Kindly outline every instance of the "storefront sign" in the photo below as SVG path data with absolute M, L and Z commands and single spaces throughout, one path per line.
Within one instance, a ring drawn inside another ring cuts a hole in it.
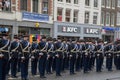
M 42 14 L 32 13 L 26 12 L 22 12 L 22 20 L 30 21 L 41 22 L 48 22 L 49 20 L 49 16 L 46 14 Z
M 90 29 L 92 28 L 85 28 L 85 30 L 84 30 L 86 34 L 99 34 L 100 32 L 100 30 L 95 28 Z
M 80 33 L 80 27 L 67 26 L 58 26 L 58 30 L 59 32 L 70 33 Z

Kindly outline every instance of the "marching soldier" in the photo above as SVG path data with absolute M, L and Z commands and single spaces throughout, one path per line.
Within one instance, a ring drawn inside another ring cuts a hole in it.
M 24 37 L 20 44 L 21 45 L 22 53 L 20 55 L 21 60 L 20 64 L 21 68 L 21 76 L 22 80 L 27 80 L 28 76 L 28 68 L 29 62 L 30 48 L 30 43 L 28 41 L 28 37 L 30 36 L 27 35 L 22 36 Z
M 37 49 L 38 47 L 37 40 L 34 36 L 33 39 L 33 41 L 31 45 L 31 51 L 30 49 L 31 53 L 31 72 L 33 76 L 37 75 L 37 68 L 38 56 L 39 56 L 38 53 Z
M 62 67 L 61 69 L 62 65 L 63 55 L 63 51 L 62 50 L 64 45 L 63 44 L 61 39 L 59 37 L 58 40 L 55 45 L 56 51 L 55 55 L 56 53 L 55 57 L 56 55 L 55 61 L 56 59 L 55 63 L 56 61 L 56 68 L 55 66 L 56 70 L 56 76 L 61 76 L 61 71 Z
M 46 68 L 47 74 L 52 74 L 52 69 L 51 71 L 52 67 L 53 60 L 54 52 L 54 46 L 53 41 L 51 37 L 50 37 L 47 39 L 48 43 L 48 48 L 47 52 L 48 50 L 47 57 L 47 63 Z
M 73 40 L 71 44 L 71 49 L 69 57 L 70 55 L 70 75 L 74 75 L 75 74 L 74 69 L 75 64 L 76 60 L 76 56 L 78 48 L 78 45 L 77 45 L 75 40 Z
M 107 71 L 112 71 L 112 67 L 113 57 L 113 53 L 114 47 L 112 43 L 111 42 L 106 45 L 104 51 L 105 49 L 106 62 L 106 68 L 109 70 Z
M 17 70 L 18 56 L 20 51 L 21 53 L 21 49 L 18 36 L 16 35 L 14 35 L 14 39 L 11 43 L 10 50 L 11 54 L 10 55 L 10 64 L 11 68 L 10 66 L 11 72 L 11 78 L 8 79 L 12 79 L 17 78 L 16 73 L 17 75 Z
M 120 61 L 119 63 L 120 59 L 120 43 L 119 39 L 116 43 L 114 56 L 114 63 L 117 70 L 120 70 Z
M 38 69 L 39 67 L 40 78 L 47 78 L 45 76 L 46 64 L 47 54 L 48 46 L 48 42 L 46 42 L 46 37 L 44 35 L 42 38 L 42 41 L 38 44 L 40 52 L 39 53 L 39 64 Z
M 103 57 L 104 59 L 103 55 L 104 57 L 103 52 L 104 48 L 103 43 L 104 42 L 100 40 L 97 46 L 96 59 L 96 70 L 97 72 L 101 72 L 102 67 L 103 63 Z
M 88 73 L 89 69 L 89 55 L 90 57 L 89 53 L 90 49 L 89 41 L 87 41 L 85 45 L 83 46 L 85 46 L 85 50 L 83 52 L 83 65 L 84 71 L 83 69 L 84 73 Z
M 78 48 L 76 56 L 76 71 L 79 71 L 80 70 L 81 58 L 81 49 L 82 47 L 79 40 L 78 39 L 77 44 Z
M 8 40 L 8 36 L 9 35 L 5 34 L 0 35 L 3 36 L 1 40 L 0 38 L 0 80 L 6 80 L 6 71 L 7 73 L 6 68 L 8 66 L 7 63 L 8 65 L 9 56 L 9 52 L 8 47 L 9 49 L 10 41 Z

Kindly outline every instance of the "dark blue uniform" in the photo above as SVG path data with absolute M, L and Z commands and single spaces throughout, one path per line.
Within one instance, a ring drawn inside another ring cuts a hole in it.
M 107 45 L 104 50 L 105 50 L 106 62 L 106 67 L 108 70 L 109 71 L 113 70 L 112 69 L 113 56 L 113 47 L 114 49 L 113 45 L 109 44 L 111 45 Z
M 48 43 L 44 41 L 41 41 L 39 44 L 39 51 L 40 49 L 39 56 L 39 67 L 38 65 L 40 76 L 41 78 L 45 78 L 45 73 L 46 65 L 47 53 Z
M 85 46 L 85 49 L 82 54 L 83 60 L 83 68 L 84 70 L 83 69 L 84 73 L 87 73 L 89 70 L 89 64 L 90 56 L 89 51 L 90 47 L 89 44 L 86 44 L 82 47 L 84 48 Z
M 48 48 L 47 61 L 46 70 L 48 74 L 52 74 L 52 69 L 51 71 L 53 62 L 54 50 L 54 44 L 52 43 L 48 43 Z
M 97 45 L 96 60 L 96 70 L 97 72 L 101 72 L 102 67 L 103 63 L 103 55 L 104 57 L 103 52 L 103 46 L 101 45 Z
M 11 55 L 10 53 L 11 60 L 10 58 L 11 71 L 11 75 L 12 77 L 16 77 L 17 69 L 18 55 L 20 51 L 21 53 L 21 49 L 19 43 L 20 42 L 14 41 L 11 43 L 10 49 Z
M 78 44 L 77 43 L 78 48 L 76 61 L 76 71 L 79 71 L 81 68 L 81 64 L 82 56 L 81 52 L 82 48 L 82 45 Z
M 76 56 L 78 48 L 78 45 L 75 43 L 71 43 L 71 51 L 69 57 L 70 55 L 70 73 L 71 75 L 74 74 L 74 68 L 76 60 Z
M 58 43 L 57 41 L 55 45 L 56 53 L 55 51 L 56 56 L 55 54 L 56 57 L 55 58 L 56 62 L 55 60 L 56 64 L 56 68 L 55 66 L 56 70 L 56 76 L 61 76 L 62 63 L 63 57 L 63 53 L 62 49 L 64 45 L 63 44 L 62 42 L 58 41 Z
M 21 40 L 21 45 L 22 53 L 20 55 L 21 60 L 20 64 L 21 68 L 21 76 L 22 80 L 27 80 L 28 74 L 28 67 L 29 61 L 30 49 L 30 45 L 28 41 L 27 40 L 23 40 L 22 42 Z
M 5 39 L 1 39 L 0 42 L 0 80 L 6 80 L 6 73 L 7 71 L 6 70 L 8 65 L 9 55 L 8 48 L 10 44 L 10 41 Z
M 117 70 L 120 70 L 120 44 L 117 44 L 115 48 L 114 59 L 114 63 Z
M 38 57 L 39 55 L 37 50 L 38 46 L 39 45 L 35 42 L 33 42 L 31 46 L 31 72 L 33 76 L 37 74 L 37 67 Z

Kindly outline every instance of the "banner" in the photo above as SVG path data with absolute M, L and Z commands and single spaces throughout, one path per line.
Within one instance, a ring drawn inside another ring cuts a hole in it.
M 22 12 L 22 20 L 30 21 L 39 22 L 48 22 L 49 20 L 49 15 L 45 14 L 40 14 L 27 12 Z
M 30 43 L 34 42 L 33 41 L 33 37 L 35 37 L 38 43 L 40 42 L 40 35 L 36 34 L 31 34 L 29 38 Z

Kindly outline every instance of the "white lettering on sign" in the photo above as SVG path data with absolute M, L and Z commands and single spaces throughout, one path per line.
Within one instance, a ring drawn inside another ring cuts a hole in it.
M 98 34 L 99 32 L 99 30 L 97 29 L 86 29 L 86 33 L 94 34 Z
M 77 28 L 71 27 L 63 27 L 62 30 L 63 28 L 63 32 L 72 32 L 76 33 L 77 32 Z

